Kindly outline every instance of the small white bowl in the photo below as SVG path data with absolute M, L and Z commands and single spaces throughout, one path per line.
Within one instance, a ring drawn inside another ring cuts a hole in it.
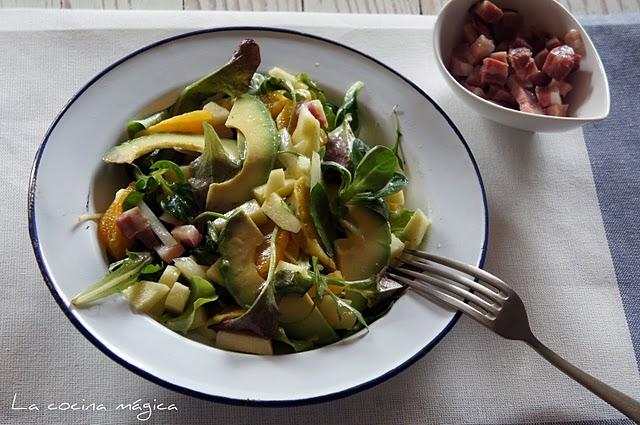
M 580 32 L 586 52 L 580 63 L 580 69 L 569 78 L 574 87 L 567 97 L 569 117 L 557 117 L 541 115 L 518 111 L 501 106 L 484 99 L 470 92 L 452 76 L 447 68 L 452 50 L 463 40 L 462 28 L 470 7 L 479 0 L 450 0 L 441 10 L 436 20 L 433 37 L 436 61 L 446 81 L 457 96 L 470 107 L 488 119 L 510 127 L 537 132 L 561 132 L 577 128 L 586 123 L 601 120 L 608 116 L 610 107 L 610 97 L 608 83 L 605 71 L 599 56 L 589 36 L 574 16 L 560 4 L 553 0 L 491 0 L 498 6 L 504 9 L 512 9 L 523 15 L 526 27 L 533 26 L 561 38 L 569 29 L 575 29 Z

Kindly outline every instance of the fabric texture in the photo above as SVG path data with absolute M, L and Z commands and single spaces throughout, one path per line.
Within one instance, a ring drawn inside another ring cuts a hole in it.
M 0 424 L 138 423 L 137 412 L 112 410 L 118 403 L 175 403 L 179 412 L 152 412 L 150 423 L 296 424 L 312 421 L 319 424 L 548 423 L 629 424 L 619 413 L 556 370 L 522 343 L 503 340 L 463 317 L 446 338 L 419 362 L 383 384 L 344 399 L 317 405 L 275 409 L 237 407 L 204 401 L 170 391 L 135 375 L 104 356 L 70 324 L 49 293 L 38 270 L 28 237 L 26 204 L 29 173 L 34 154 L 50 122 L 65 103 L 88 79 L 122 56 L 153 41 L 191 29 L 244 24 L 290 27 L 335 39 L 377 57 L 417 83 L 439 103 L 460 129 L 476 157 L 486 186 L 490 215 L 490 233 L 486 269 L 512 284 L 526 303 L 534 332 L 545 343 L 572 362 L 635 397 L 640 399 L 638 286 L 633 283 L 638 271 L 638 133 L 636 120 L 638 107 L 629 95 L 637 89 L 639 77 L 634 60 L 616 56 L 616 37 L 623 37 L 619 49 L 640 44 L 638 27 L 611 24 L 587 27 L 601 51 L 612 88 L 612 114 L 605 122 L 563 134 L 534 134 L 491 123 L 469 110 L 449 91 L 434 65 L 431 36 L 434 18 L 391 16 L 381 20 L 359 15 L 138 12 L 4 11 L 0 13 L 0 90 L 0 159 L 1 163 L 0 208 L 4 236 L 0 241 L 3 296 L 0 301 L 4 314 L 0 326 L 1 355 Z M 110 409 L 102 412 L 48 410 L 63 403 L 102 403 Z M 35 403 L 40 410 L 16 410 Z

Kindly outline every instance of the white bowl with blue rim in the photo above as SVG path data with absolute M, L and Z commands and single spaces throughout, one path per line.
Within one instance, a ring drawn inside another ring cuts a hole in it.
M 224 63 L 241 39 L 251 37 L 261 46 L 262 70 L 277 66 L 297 72 L 306 71 L 331 93 L 341 93 L 357 79 L 366 83 L 359 99 L 363 115 L 362 137 L 371 144 L 393 141 L 393 128 L 388 117 L 394 105 L 399 104 L 409 182 L 407 206 L 422 208 L 433 222 L 425 249 L 481 266 L 484 260 L 487 238 L 487 210 L 482 181 L 472 154 L 455 125 L 423 90 L 374 58 L 332 41 L 291 31 L 262 28 L 223 28 L 184 34 L 163 40 L 134 52 L 100 72 L 70 100 L 48 130 L 34 162 L 29 197 L 29 226 L 34 251 L 45 281 L 56 301 L 78 330 L 108 356 L 130 370 L 165 387 L 207 399 L 231 403 L 257 405 L 286 405 L 308 403 L 338 398 L 375 385 L 401 371 L 423 356 L 450 330 L 459 316 L 407 291 L 386 315 L 372 324 L 368 333 L 362 332 L 328 346 L 301 353 L 276 356 L 259 356 L 225 351 L 195 342 L 167 329 L 149 317 L 133 313 L 123 295 L 108 297 L 90 308 L 73 309 L 69 301 L 86 286 L 102 277 L 108 265 L 93 224 L 77 225 L 78 215 L 105 209 L 115 190 L 125 184 L 123 169 L 107 167 L 100 161 L 106 151 L 125 137 L 124 128 L 128 119 L 170 105 L 180 88 Z
M 608 116 L 610 108 L 610 95 L 606 72 L 596 49 L 587 33 L 576 18 L 561 4 L 554 0 L 492 0 L 499 8 L 515 10 L 525 17 L 525 26 L 533 26 L 561 38 L 570 29 L 576 29 L 582 37 L 585 53 L 581 60 L 579 70 L 570 78 L 573 88 L 566 98 L 569 105 L 567 117 L 548 116 L 519 111 L 502 106 L 480 97 L 465 88 L 447 69 L 453 49 L 463 40 L 463 26 L 469 10 L 479 0 L 449 0 L 438 14 L 434 28 L 433 41 L 436 63 L 452 92 L 468 107 L 488 119 L 510 127 L 537 132 L 560 132 L 578 128 L 585 124 L 601 120 Z

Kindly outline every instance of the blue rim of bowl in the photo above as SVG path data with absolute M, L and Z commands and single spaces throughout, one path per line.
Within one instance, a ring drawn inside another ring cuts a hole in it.
M 122 366 L 150 381 L 177 392 L 203 399 L 233 405 L 263 407 L 282 407 L 297 406 L 320 403 L 346 397 L 373 387 L 389 379 L 409 367 L 437 345 L 442 338 L 450 331 L 460 318 L 461 313 L 457 312 L 444 329 L 422 349 L 403 363 L 373 379 L 341 391 L 309 398 L 290 400 L 275 400 L 237 399 L 204 393 L 166 381 L 128 362 L 111 351 L 96 337 L 87 330 L 73 314 L 53 285 L 53 281 L 41 251 L 35 219 L 35 196 L 39 164 L 50 135 L 69 108 L 87 89 L 106 74 L 124 62 L 148 50 L 177 40 L 205 34 L 240 31 L 271 32 L 307 38 L 333 45 L 359 55 L 381 66 L 404 81 L 431 103 L 447 122 L 465 148 L 473 165 L 481 190 L 484 209 L 484 237 L 478 267 L 483 267 L 486 257 L 488 238 L 488 208 L 484 184 L 478 166 L 469 146 L 455 124 L 437 103 L 417 85 L 394 69 L 377 59 L 356 49 L 327 38 L 295 30 L 258 26 L 231 26 L 199 30 L 180 34 L 157 41 L 132 52 L 105 68 L 82 87 L 65 105 L 49 127 L 37 152 L 32 166 L 28 196 L 28 217 L 30 238 L 38 265 L 49 290 L 66 316 L 81 333 L 88 340 L 107 356 Z

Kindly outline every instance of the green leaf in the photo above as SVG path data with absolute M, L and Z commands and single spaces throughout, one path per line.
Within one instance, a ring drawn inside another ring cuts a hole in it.
M 323 91 L 314 80 L 311 79 L 307 73 L 300 73 L 297 77 L 297 79 L 308 86 L 308 89 L 312 95 L 312 98 L 320 100 L 323 103 L 327 102 L 326 96 Z
M 332 182 L 337 179 L 339 182 L 339 190 L 341 191 L 347 188 L 351 183 L 352 178 L 349 170 L 336 162 L 330 161 L 323 161 L 321 164 L 322 175 L 324 180 L 328 182 Z
M 177 180 L 177 183 L 187 183 L 187 180 L 183 172 L 179 166 L 175 163 L 171 161 L 167 160 L 160 160 L 153 163 L 150 168 L 152 170 L 158 170 L 171 171 Z
M 161 197 L 160 204 L 162 210 L 170 214 L 177 219 L 183 222 L 187 222 L 196 214 L 199 209 L 195 200 L 193 192 L 188 183 L 184 183 L 176 186 L 171 193 L 169 193 L 162 198 Z
M 211 264 L 213 263 L 218 252 L 219 235 L 213 222 L 213 220 L 210 220 L 206 223 L 204 243 L 198 247 L 192 250 L 191 254 L 198 260 L 198 263 L 204 263 Z
M 396 172 L 385 186 L 381 189 L 373 194 L 374 197 L 383 198 L 390 195 L 398 192 L 406 187 L 408 183 L 408 179 L 403 174 Z
M 145 266 L 141 269 L 141 274 L 145 274 L 144 275 L 157 273 L 158 271 L 162 270 L 163 266 L 163 264 L 149 264 Z
M 167 109 L 157 112 L 145 118 L 138 119 L 136 120 L 132 120 L 127 123 L 127 130 L 129 138 L 133 138 L 137 133 L 146 129 L 170 117 L 170 111 L 168 107 Z
M 313 341 L 307 339 L 303 340 L 293 339 L 293 340 L 288 338 L 283 328 L 279 327 L 276 335 L 273 340 L 281 342 L 289 346 L 296 352 L 300 352 L 309 350 L 313 348 Z
M 253 76 L 261 62 L 260 51 L 257 43 L 251 39 L 244 39 L 228 63 L 210 74 L 189 85 L 182 91 L 172 109 L 172 115 L 176 115 L 202 108 L 203 103 L 209 98 L 221 93 L 231 97 L 236 97 L 246 92 Z
M 376 197 L 375 195 L 368 192 L 364 192 L 357 195 L 352 198 L 349 202 L 349 204 L 361 206 L 367 208 L 372 211 L 382 216 L 385 220 L 389 220 L 389 210 L 387 205 L 385 201 L 379 197 Z
M 327 122 L 327 126 L 324 128 L 326 132 L 332 132 L 336 127 L 336 113 L 337 107 L 334 105 L 329 103 L 323 102 L 322 104 L 325 115 Z
M 385 187 L 394 174 L 398 166 L 397 159 L 394 153 L 389 148 L 382 146 L 376 146 L 365 154 L 355 171 L 352 183 L 348 188 L 341 192 L 340 197 L 343 201 L 347 201 L 359 193 L 366 192 L 375 192 Z
M 315 227 L 322 244 L 325 251 L 330 257 L 334 257 L 333 242 L 338 238 L 338 233 L 335 226 L 336 220 L 332 220 L 330 212 L 330 203 L 323 183 L 317 183 L 311 191 L 309 203 L 310 213 Z
M 146 252 L 129 252 L 127 258 L 118 262 L 110 268 L 110 272 L 99 281 L 82 291 L 71 300 L 72 304 L 77 307 L 81 307 L 99 299 L 121 291 L 136 283 L 144 267 L 151 262 L 152 258 L 150 253 Z
M 240 167 L 240 162 L 236 159 L 232 158 L 224 148 L 217 134 L 214 129 L 208 122 L 203 123 L 204 133 L 204 149 L 201 155 L 191 162 L 189 166 L 192 172 L 193 179 L 202 181 L 207 189 L 210 183 L 225 181 L 236 174 Z
M 401 151 L 400 146 L 403 135 L 400 128 L 400 124 L 398 116 L 398 112 L 397 112 L 399 105 L 396 104 L 392 110 L 392 120 L 394 127 L 396 139 L 394 145 L 392 149 L 398 160 L 399 167 L 404 170 L 404 162 L 401 156 Z
M 355 170 L 360 163 L 362 159 L 370 149 L 370 148 L 365 142 L 358 138 L 355 138 L 353 141 L 351 151 L 350 160 L 352 168 Z
M 345 94 L 343 104 L 338 109 L 335 122 L 337 127 L 341 124 L 348 113 L 352 115 L 351 127 L 355 133 L 359 128 L 358 110 L 357 101 L 357 96 L 359 92 L 364 86 L 363 82 L 358 81 L 349 88 Z
M 135 207 L 138 204 L 142 201 L 144 197 L 144 193 L 135 190 L 130 193 L 127 196 L 123 202 L 123 210 L 125 211 Z
M 193 324 L 197 310 L 206 304 L 217 300 L 218 296 L 213 285 L 209 281 L 197 276 L 193 276 L 190 280 L 190 294 L 189 305 L 185 311 L 177 317 L 166 320 L 165 325 L 169 328 L 179 333 L 186 334 Z
M 292 270 L 281 270 L 274 274 L 274 287 L 276 295 L 289 295 L 291 294 L 299 296 L 303 296 L 313 285 L 313 281 L 310 277 L 306 276 L 299 272 L 295 272 Z
M 406 208 L 399 211 L 394 211 L 390 213 L 389 219 L 390 227 L 391 231 L 395 236 L 400 237 L 405 227 L 413 215 L 415 211 Z

